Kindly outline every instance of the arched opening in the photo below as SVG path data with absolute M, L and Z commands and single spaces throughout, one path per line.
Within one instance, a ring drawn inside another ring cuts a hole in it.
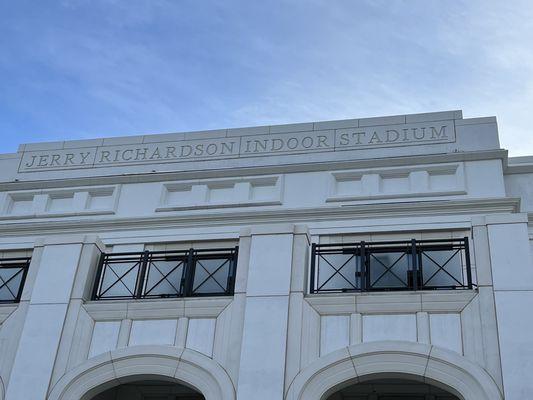
M 202 354 L 189 349 L 173 348 L 169 346 L 131 346 L 93 357 L 65 374 L 60 379 L 51 389 L 46 400 L 104 400 L 98 397 L 109 390 L 109 396 L 113 396 L 112 388 L 117 387 L 128 388 L 130 383 L 141 382 L 156 382 L 156 386 L 168 387 L 168 383 L 178 390 L 189 390 L 190 393 L 177 393 L 175 397 L 162 395 L 146 395 L 144 400 L 235 400 L 235 389 L 229 375 L 218 363 Z M 123 400 L 139 400 L 139 398 L 129 396 Z M 177 398 L 177 394 L 184 395 Z
M 383 341 L 357 344 L 336 351 L 319 358 L 297 374 L 287 390 L 286 400 L 336 400 L 343 395 L 343 390 L 357 384 L 364 384 L 375 380 L 390 379 L 419 382 L 429 386 L 421 386 L 422 389 L 430 389 L 437 393 L 424 393 L 430 395 L 441 396 L 443 400 L 502 400 L 503 396 L 494 379 L 481 367 L 455 352 L 426 344 L 396 341 Z M 377 400 L 388 400 L 426 399 L 415 394 L 403 393 L 406 394 L 383 393 Z M 355 395 L 345 395 L 344 400 L 375 400 L 377 391 L 373 398 Z
M 325 398 L 325 400 L 461 400 L 459 397 L 442 388 L 422 381 L 400 378 L 379 378 L 365 380 L 358 383 L 343 387 Z
M 205 400 L 205 397 L 197 391 L 191 388 L 177 382 L 163 380 L 149 379 L 142 379 L 120 384 L 106 389 L 90 398 L 90 400 Z

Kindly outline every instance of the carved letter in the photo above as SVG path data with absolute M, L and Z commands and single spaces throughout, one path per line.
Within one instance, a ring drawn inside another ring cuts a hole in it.
M 375 130 L 369 142 L 369 144 L 373 144 L 374 142 L 378 143 L 382 143 L 382 141 L 379 137 L 376 131 Z
M 225 154 L 225 150 L 229 150 L 227 151 L 231 154 L 233 153 L 233 149 L 235 142 L 230 142 L 229 145 L 225 142 L 222 142 L 221 146 L 221 154 Z
M 302 147 L 307 148 L 305 149 L 312 147 L 314 143 L 313 138 L 308 136 L 307 136 L 303 138 L 301 143 L 302 145 Z
M 213 155 L 218 152 L 218 147 L 216 143 L 211 143 L 207 146 L 206 151 L 206 153 L 209 155 Z
M 50 164 L 50 166 L 54 166 L 54 163 L 59 166 L 60 165 L 59 161 L 60 159 L 60 155 L 58 154 L 53 154 L 52 157 Z
M 102 151 L 100 161 L 98 162 L 102 163 L 104 160 L 104 158 L 107 162 L 111 162 L 109 158 L 110 154 L 110 152 L 108 151 Z
M 39 161 L 38 165 L 39 167 L 46 166 L 48 162 L 48 155 L 42 155 L 39 157 Z
M 86 159 L 89 157 L 90 153 L 91 152 L 85 152 L 87 153 L 80 152 L 81 158 L 82 156 L 81 163 L 81 164 L 85 164 Z
M 122 152 L 122 160 L 126 161 L 130 161 L 133 157 L 133 150 L 131 149 L 127 149 Z M 126 153 L 131 154 L 127 157 L 126 158 Z
M 175 158 L 176 158 L 175 152 L 176 150 L 176 148 L 172 146 L 167 146 L 166 151 L 166 157 L 164 158 L 170 158 L 171 156 Z
M 150 157 L 148 158 L 151 160 L 155 159 L 153 158 L 161 159 L 161 156 L 159 151 L 159 147 L 156 147 L 154 151 Z
M 24 165 L 28 168 L 30 168 L 34 165 L 35 161 L 35 160 L 37 156 L 33 155 L 35 156 L 32 156 L 32 160 L 31 164 L 27 163 Z
M 366 132 L 354 132 L 353 134 L 352 132 L 352 137 L 356 139 L 356 142 L 353 144 L 361 144 L 361 134 L 364 137 L 366 134 Z
M 347 133 L 342 133 L 340 136 L 339 144 L 342 146 L 344 146 L 349 144 L 349 140 L 348 135 Z
M 430 127 L 431 131 L 431 139 L 447 139 L 446 130 L 446 125 L 441 126 L 441 127 L 439 132 L 436 131 L 435 127 Z
M 412 128 L 413 136 L 415 139 L 419 140 L 423 140 L 425 135 L 425 131 L 423 129 L 421 136 L 419 135 L 417 135 L 417 128 Z
M 254 153 L 256 153 L 262 151 L 267 151 L 267 147 L 268 139 L 266 139 L 262 142 L 259 140 L 254 140 L 255 147 L 254 149 Z M 258 148 L 261 147 L 261 149 Z
M 195 146 L 195 150 L 194 155 L 199 156 L 203 155 L 204 149 L 204 148 L 203 144 L 198 144 Z
M 70 162 L 71 165 L 74 165 L 73 158 L 74 158 L 74 154 L 70 153 L 68 153 L 67 152 L 65 161 L 63 165 L 67 165 Z
M 284 142 L 283 141 L 282 139 L 273 139 L 272 142 L 271 151 L 280 151 L 283 147 Z M 277 146 L 276 144 L 277 142 Z
M 192 146 L 188 145 L 182 145 L 181 148 L 181 152 L 180 156 L 183 157 L 187 157 L 191 155 L 192 153 Z M 189 152 L 185 153 L 185 149 L 189 150 L 187 151 Z
M 329 147 L 331 146 L 327 143 L 328 137 L 323 135 L 318 135 L 318 141 L 317 148 L 323 147 L 321 146 L 324 145 L 324 147 Z
M 142 157 L 141 161 L 146 159 L 146 155 L 148 150 L 146 147 L 142 149 L 142 150 L 138 148 L 136 149 L 136 153 L 135 160 L 139 160 L 140 157 Z
M 288 139 L 287 143 L 287 147 L 292 150 L 296 149 L 297 148 L 299 143 L 298 144 L 298 139 L 293 137 L 293 138 Z
M 398 140 L 400 135 L 398 131 L 394 130 L 387 130 L 386 133 L 386 142 L 394 142 Z

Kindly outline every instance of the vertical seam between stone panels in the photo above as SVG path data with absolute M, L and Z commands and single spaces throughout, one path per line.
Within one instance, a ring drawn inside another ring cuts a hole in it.
M 0 378 L 0 393 L 2 394 L 2 398 L 4 397 L 6 390 L 6 388 L 3 381 L 1 375 Z
M 355 360 L 355 355 L 352 355 L 351 351 L 350 350 L 350 346 L 347 346 L 346 349 L 350 358 L 350 361 L 354 370 L 355 375 L 356 377 L 356 381 L 359 382 L 359 375 L 356 368 L 354 358 Z
M 491 275 L 492 291 L 493 308 L 494 316 L 496 324 L 496 331 L 498 348 L 499 362 L 499 377 L 501 380 L 502 388 L 502 392 L 505 393 L 505 385 L 503 377 L 503 369 L 501 352 L 500 339 L 498 318 L 496 304 L 493 270 L 492 266 L 493 266 L 490 237 L 489 228 L 489 224 L 485 225 L 487 233 L 488 251 Z
M 287 363 L 287 359 L 289 340 L 289 327 L 290 311 L 291 299 L 290 292 L 291 294 L 290 287 L 290 281 L 289 284 L 289 293 L 287 297 L 287 311 L 286 318 L 285 341 L 285 355 L 283 365 L 283 376 L 282 395 L 284 398 L 286 381 Z M 291 258 L 291 279 L 292 277 L 292 256 Z M 293 243 L 292 249 L 294 252 L 294 241 Z
M 103 354 L 109 354 L 109 356 L 113 372 L 113 380 L 114 380 L 120 383 L 118 379 L 116 370 L 115 365 L 115 360 L 112 354 L 112 351 L 107 351 L 107 352 Z
M 426 382 L 426 376 L 429 363 L 432 351 L 433 351 L 434 346 L 432 345 L 430 345 L 430 349 L 427 356 L 426 363 L 424 370 L 423 375 L 424 382 Z
M 54 359 L 51 370 L 47 385 L 46 393 L 47 395 L 50 393 L 54 371 L 56 368 L 58 357 L 60 350 L 61 343 L 65 328 L 65 326 L 68 316 L 71 301 L 70 300 L 66 303 L 54 303 L 57 304 L 65 304 L 66 306 L 65 314 L 64 315 L 60 333 L 57 344 L 57 348 L 55 352 Z
M 173 376 L 173 378 L 177 378 L 176 377 L 178 373 L 179 367 L 181 363 L 182 357 L 185 350 L 185 348 L 182 348 L 179 354 L 176 367 Z
M 50 380 L 49 387 L 47 393 L 49 394 L 56 382 L 53 382 L 54 374 L 56 370 L 58 357 L 61 351 L 61 344 L 63 336 L 65 325 L 69 315 L 69 310 L 72 303 L 71 301 L 67 306 L 67 309 L 65 315 L 65 319 L 61 333 L 57 351 L 55 357 Z M 69 362 L 74 342 L 75 337 L 72 337 L 70 341 L 70 345 L 67 351 L 65 363 L 63 370 L 57 378 L 58 382 L 62 375 L 64 375 L 68 371 L 69 367 Z M 72 336 L 75 334 L 79 320 L 80 315 L 80 311 L 82 307 L 82 303 L 80 302 L 76 315 L 74 325 L 72 332 Z
M 291 243 L 290 273 L 289 280 L 289 288 L 287 298 L 287 314 L 286 321 L 285 344 L 285 354 L 283 366 L 283 378 L 282 397 L 286 397 L 285 396 L 287 392 L 285 388 L 287 384 L 286 378 L 287 372 L 287 364 L 289 348 L 289 336 L 290 318 L 291 302 L 292 304 L 291 294 L 293 293 L 292 288 L 292 280 L 294 272 L 294 268 L 295 262 L 294 263 L 295 243 L 295 234 L 291 234 Z M 298 363 L 300 363 L 301 353 L 301 329 L 300 331 L 300 351 Z

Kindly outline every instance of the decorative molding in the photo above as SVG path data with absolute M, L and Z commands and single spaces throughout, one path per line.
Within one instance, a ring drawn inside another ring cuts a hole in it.
M 465 400 L 502 400 L 503 396 L 491 376 L 482 368 L 455 352 L 426 344 L 397 341 L 377 341 L 368 343 L 358 344 L 343 348 L 318 359 L 301 371 L 289 385 L 285 396 L 285 400 L 318 400 L 327 398 L 348 382 L 363 382 L 388 375 L 397 378 L 403 376 L 436 383 L 441 387 Z
M 135 377 L 135 379 L 152 378 L 158 376 L 178 382 L 183 382 L 202 393 L 207 400 L 235 400 L 235 388 L 226 371 L 217 362 L 206 356 L 192 350 L 167 346 L 137 346 L 122 348 L 91 358 L 67 373 L 51 388 L 47 400 L 69 400 L 74 399 L 89 400 L 104 389 L 127 382 L 129 378 Z
M 103 321 L 129 319 L 176 319 L 181 317 L 200 318 L 215 318 L 233 301 L 233 297 L 211 297 L 205 298 L 166 299 L 164 300 L 157 299 L 131 300 L 105 300 L 87 302 L 83 306 L 89 315 L 96 321 Z
M 7 220 L 45 218 L 53 218 L 98 215 L 105 215 L 114 214 L 118 205 L 121 185 L 113 186 L 83 187 L 60 189 L 12 191 L 4 194 L 4 202 L 2 210 L 0 214 L 0 220 Z
M 249 167 L 241 166 L 235 166 L 226 169 L 218 167 L 214 167 L 210 169 L 187 171 L 182 170 L 160 171 L 144 171 L 140 173 L 128 173 L 103 176 L 92 176 L 69 178 L 51 179 L 45 177 L 41 180 L 4 182 L 0 184 L 0 191 L 52 188 L 66 188 L 74 186 L 82 186 L 156 182 L 211 178 L 232 177 L 247 175 L 266 175 L 292 173 L 327 171 L 366 168 L 402 166 L 454 162 L 489 160 L 496 159 L 507 161 L 507 150 L 496 149 L 498 150 L 470 151 L 440 154 L 380 158 L 334 161 L 306 162 L 300 163 Z
M 522 174 L 533 173 L 533 156 L 523 156 L 521 157 L 509 157 L 504 165 L 504 175 L 511 174 Z
M 429 197 L 459 195 L 467 195 L 463 162 L 453 164 L 439 164 L 420 166 L 383 168 L 368 170 L 357 170 L 333 172 L 330 175 L 330 194 L 326 201 L 335 202 L 400 198 Z M 438 177 L 442 177 L 440 183 Z
M 361 125 L 332 129 L 315 130 L 313 122 L 304 130 L 285 127 L 279 130 L 269 129 L 269 133 L 257 132 L 253 134 L 229 135 L 224 129 L 213 133 L 207 137 L 190 137 L 178 136 L 171 140 L 151 140 L 140 144 L 136 137 L 132 143 L 126 138 L 117 143 L 105 138 L 103 143 L 88 146 L 63 148 L 64 143 L 27 145 L 23 147 L 18 173 L 41 171 L 77 169 L 129 165 L 155 164 L 252 158 L 309 153 L 328 153 L 349 150 L 358 150 L 374 148 L 402 147 L 429 144 L 441 144 L 454 143 L 456 139 L 455 120 L 451 118 L 434 121 L 408 121 L 403 118 L 393 124 L 367 126 Z
M 78 232 L 82 229 L 87 233 L 100 233 L 104 231 L 139 230 L 196 226 L 203 227 L 207 224 L 214 226 L 232 226 L 277 223 L 285 223 L 289 220 L 293 223 L 315 221 L 324 221 L 383 218 L 457 215 L 489 214 L 494 213 L 519 213 L 520 199 L 516 198 L 492 198 L 486 199 L 434 200 L 415 202 L 401 202 L 335 206 L 312 208 L 263 210 L 259 213 L 255 211 L 234 211 L 191 214 L 170 214 L 162 216 L 137 217 L 133 218 L 79 219 L 48 221 L 18 221 L 0 224 L 0 234 L 7 236 L 12 236 L 24 234 L 50 234 L 55 233 L 68 234 Z
M 313 294 L 307 295 L 305 299 L 313 309 L 321 315 L 347 315 L 355 313 L 365 314 L 380 314 L 430 312 L 461 312 L 472 300 L 477 294 L 477 290 L 441 290 L 435 291 L 363 293 Z
M 207 180 L 183 181 L 163 184 L 160 205 L 154 210 L 158 212 L 181 211 L 189 210 L 219 208 L 247 207 L 273 205 L 282 205 L 283 176 L 275 175 L 271 176 L 233 178 L 226 178 Z

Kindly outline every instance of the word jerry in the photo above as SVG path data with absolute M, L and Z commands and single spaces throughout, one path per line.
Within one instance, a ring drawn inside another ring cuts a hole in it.
M 94 161 L 95 153 L 93 149 L 85 151 L 67 152 L 58 151 L 57 153 L 47 154 L 28 155 L 22 162 L 22 167 L 27 169 L 51 167 L 61 167 L 91 165 Z

